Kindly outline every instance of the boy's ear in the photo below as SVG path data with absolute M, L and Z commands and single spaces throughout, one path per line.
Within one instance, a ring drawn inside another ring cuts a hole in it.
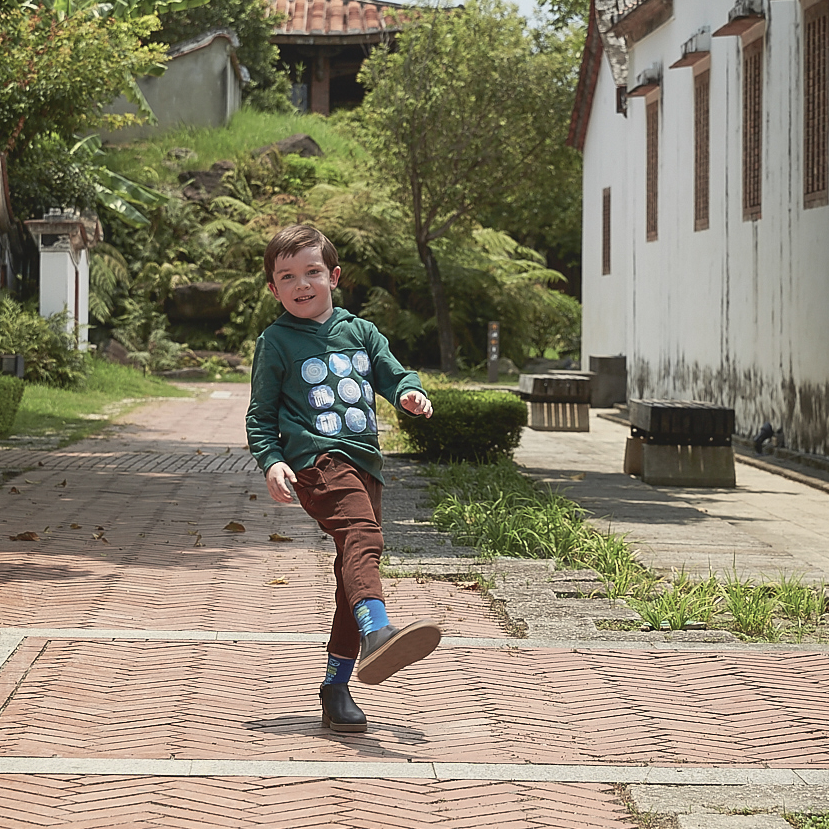
M 337 265 L 330 273 L 330 284 L 332 289 L 336 288 L 341 274 L 341 268 Z
M 270 281 L 266 284 L 268 289 L 277 301 L 281 301 L 279 299 L 278 291 L 274 282 Z

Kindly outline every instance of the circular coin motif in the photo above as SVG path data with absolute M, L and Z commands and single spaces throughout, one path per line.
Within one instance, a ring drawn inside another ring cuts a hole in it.
M 367 419 L 368 431 L 373 434 L 377 434 L 377 424 L 376 417 L 374 411 L 370 410 L 367 413 Z
M 326 385 L 319 385 L 314 387 L 309 391 L 308 396 L 309 403 L 313 408 L 318 410 L 331 408 L 335 401 L 335 397 L 333 389 Z
M 361 390 L 356 381 L 350 378 L 345 378 L 338 383 L 337 391 L 341 399 L 347 403 L 352 404 L 356 403 L 361 398 Z
M 328 364 L 331 371 L 339 377 L 346 377 L 350 375 L 352 370 L 351 360 L 345 354 L 335 353 L 329 356 Z
M 339 415 L 335 412 L 326 412 L 317 416 L 316 421 L 316 428 L 322 435 L 331 436 L 338 434 L 342 428 L 342 421 Z
M 327 369 L 325 363 L 321 360 L 317 358 L 310 358 L 303 363 L 301 370 L 301 376 L 308 384 L 316 384 L 324 380 L 327 375 Z
M 352 363 L 355 370 L 362 376 L 366 376 L 370 369 L 370 362 L 367 353 L 364 351 L 357 351 L 352 358 Z
M 362 392 L 363 396 L 367 402 L 371 405 L 374 401 L 374 391 L 372 387 L 368 381 L 364 380 L 362 382 Z
M 360 433 L 365 430 L 367 422 L 366 414 L 360 409 L 354 407 L 346 409 L 345 418 L 346 425 L 351 432 L 356 433 Z

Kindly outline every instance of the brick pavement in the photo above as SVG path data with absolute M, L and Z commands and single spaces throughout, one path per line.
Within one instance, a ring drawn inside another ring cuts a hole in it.
M 557 647 L 554 642 L 525 648 L 508 638 L 480 594 L 448 582 L 390 578 L 385 585 L 391 617 L 401 621 L 426 615 L 439 619 L 448 638 L 435 654 L 377 687 L 354 686 L 371 724 L 366 734 L 342 735 L 321 728 L 317 697 L 330 614 L 332 546 L 298 506 L 273 504 L 243 447 L 244 386 L 223 386 L 194 399 L 152 403 L 133 413 L 118 433 L 52 452 L 13 450 L 0 454 L 0 468 L 21 470 L 0 492 L 0 827 L 58 826 L 65 827 L 327 826 L 360 827 L 627 827 L 633 825 L 611 783 L 688 774 L 792 775 L 802 784 L 829 775 L 825 690 L 829 677 L 829 652 L 703 651 Z M 26 531 L 38 534 L 37 540 L 10 540 Z M 230 521 L 244 526 L 244 533 L 225 529 Z

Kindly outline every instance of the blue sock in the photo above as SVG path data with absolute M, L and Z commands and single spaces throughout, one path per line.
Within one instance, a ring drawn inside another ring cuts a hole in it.
M 389 620 L 386 612 L 384 603 L 380 600 L 372 599 L 365 599 L 358 602 L 354 608 L 354 615 L 361 633 L 363 637 L 389 624 Z
M 337 657 L 329 653 L 325 677 L 322 685 L 325 686 L 333 684 L 347 684 L 351 677 L 356 660 Z

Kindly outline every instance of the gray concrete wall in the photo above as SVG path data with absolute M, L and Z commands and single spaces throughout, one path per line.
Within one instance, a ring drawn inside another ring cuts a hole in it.
M 208 45 L 169 60 L 164 76 L 158 78 L 149 76 L 139 79 L 138 84 L 158 119 L 158 126 L 146 125 L 126 128 L 115 132 L 101 132 L 104 142 L 119 143 L 135 140 L 162 131 L 182 126 L 215 127 L 224 125 L 241 104 L 241 83 L 231 61 L 233 46 L 227 37 L 218 36 Z M 136 113 L 138 108 L 121 96 L 106 110 L 115 114 Z

